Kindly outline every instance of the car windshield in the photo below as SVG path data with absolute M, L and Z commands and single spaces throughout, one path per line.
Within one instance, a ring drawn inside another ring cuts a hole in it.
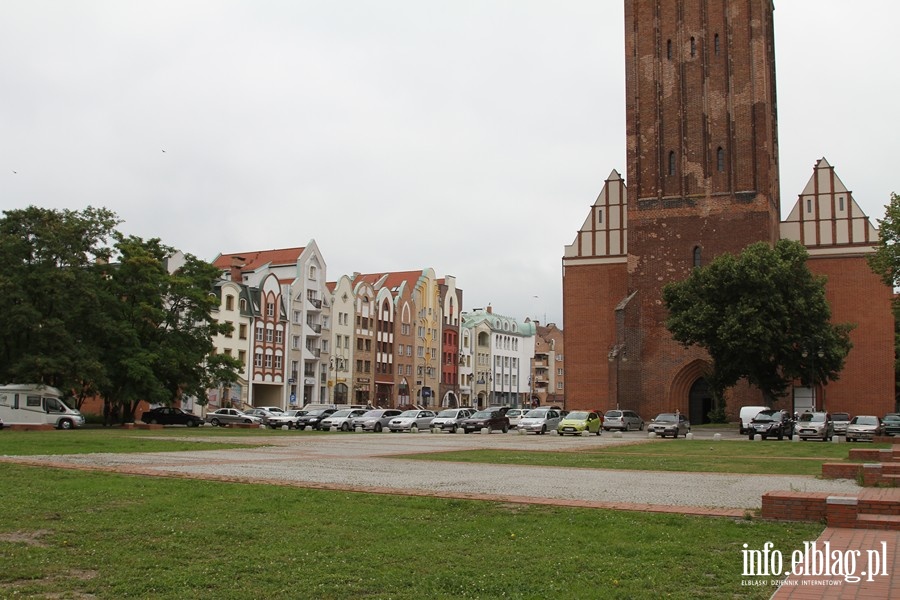
M 517 417 L 522 416 L 526 414 L 527 410 L 523 409 L 511 409 L 507 414 L 508 417 Z
M 330 416 L 333 417 L 345 417 L 350 416 L 353 411 L 351 410 L 340 410 L 335 412 Z
M 438 412 L 437 417 L 447 418 L 451 418 L 456 416 L 458 411 L 454 410 L 443 410 L 443 411 Z
M 799 422 L 820 422 L 825 420 L 823 413 L 805 413 L 800 415 Z
M 756 415 L 753 419 L 753 421 L 762 422 L 768 422 L 776 420 L 775 415 L 777 414 L 773 411 L 762 411 Z
M 303 410 L 292 410 L 287 413 L 287 416 L 294 416 L 292 417 L 301 416 L 307 414 L 307 411 Z
M 606 419 L 607 418 L 618 418 L 622 416 L 622 415 L 621 411 L 613 410 L 609 411 L 605 414 Z
M 575 420 L 583 420 L 588 418 L 588 414 L 590 414 L 586 412 L 576 411 L 567 415 L 566 419 Z
M 547 409 L 534 409 L 527 412 L 524 416 L 527 418 L 547 418 Z
M 884 417 L 883 421 L 888 422 L 900 422 L 900 415 L 889 414 Z
M 328 409 L 317 409 L 319 410 L 314 410 L 309 412 L 308 415 L 311 416 L 321 416 L 327 414 L 326 411 Z
M 656 417 L 655 421 L 660 422 L 676 422 L 676 415 L 669 413 L 663 413 Z
M 850 424 L 863 425 L 878 425 L 878 421 L 877 417 L 873 416 L 858 416 L 853 418 Z
M 495 411 L 479 411 L 472 415 L 473 418 L 481 419 L 488 418 L 492 417 L 495 413 Z
M 407 410 L 398 415 L 399 418 L 413 418 L 418 416 L 420 411 L 416 410 Z
M 849 421 L 850 419 L 849 414 L 847 413 L 833 413 L 832 418 L 832 420 L 837 421 Z
M 370 410 L 361 415 L 361 418 L 377 418 L 382 416 L 386 412 L 382 410 Z

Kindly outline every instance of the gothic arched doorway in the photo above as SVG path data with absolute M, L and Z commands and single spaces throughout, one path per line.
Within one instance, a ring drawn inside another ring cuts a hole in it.
M 690 389 L 689 396 L 689 420 L 691 424 L 696 425 L 710 422 L 709 414 L 713 408 L 712 398 L 707 381 L 703 378 L 699 378 L 693 384 Z

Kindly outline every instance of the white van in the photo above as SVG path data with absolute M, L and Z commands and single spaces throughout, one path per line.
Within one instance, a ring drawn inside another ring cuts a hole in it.
M 39 424 L 49 424 L 59 429 L 69 429 L 84 425 L 85 420 L 79 411 L 69 408 L 61 399 L 61 394 L 58 389 L 40 384 L 11 384 L 0 386 L 0 417 L 7 426 L 26 424 L 30 425 Z
M 751 431 L 751 427 L 750 423 L 755 416 L 764 410 L 770 410 L 770 408 L 766 406 L 744 406 L 740 408 L 739 416 L 740 420 L 739 427 L 739 431 L 740 435 L 745 435 Z

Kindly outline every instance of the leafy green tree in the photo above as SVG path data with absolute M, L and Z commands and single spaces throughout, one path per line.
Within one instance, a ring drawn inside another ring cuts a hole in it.
M 687 279 L 664 286 L 663 298 L 669 313 L 667 325 L 675 340 L 686 346 L 695 345 L 706 349 L 712 363 L 709 383 L 715 396 L 721 400 L 725 391 L 744 378 L 759 389 L 770 402 L 784 395 L 792 381 L 798 379 L 807 385 L 837 380 L 852 346 L 849 337 L 852 325 L 830 323 L 831 312 L 825 296 L 825 278 L 812 275 L 806 264 L 808 253 L 800 243 L 782 239 L 773 247 L 763 241 L 749 246 L 738 256 L 723 253 L 707 266 L 694 269 Z
M 196 398 L 201 405 L 206 403 L 206 391 L 212 380 L 235 381 L 240 362 L 230 357 L 215 355 L 212 339 L 217 333 L 226 333 L 228 326 L 218 323 L 211 314 L 219 302 L 210 292 L 219 273 L 215 267 L 190 255 L 185 255 L 181 265 L 172 264 L 180 255 L 157 239 L 146 240 L 118 235 L 115 247 L 119 257 L 107 280 L 112 301 L 109 308 L 116 326 L 108 331 L 109 341 L 105 348 L 104 362 L 110 366 L 108 384 L 100 389 L 104 399 L 112 405 L 121 407 L 123 418 L 131 420 L 141 399 L 153 403 L 170 403 L 186 395 Z
M 108 210 L 88 207 L 82 211 L 44 209 L 32 206 L 24 209 L 5 211 L 0 223 L 0 295 L 4 300 L 4 310 L 0 312 L 0 381 L 40 383 L 54 386 L 76 396 L 76 404 L 95 391 L 97 384 L 105 379 L 105 366 L 98 360 L 97 351 L 99 343 L 96 334 L 103 326 L 104 315 L 96 309 L 101 302 L 103 273 L 111 252 L 109 243 L 119 221 L 115 214 Z
M 886 206 L 885 219 L 878 220 L 879 228 L 879 241 L 875 253 L 869 257 L 870 268 L 881 277 L 885 284 L 894 289 L 900 288 L 900 195 L 892 192 L 890 203 Z M 893 309 L 895 320 L 895 397 L 900 397 L 900 330 L 900 301 L 895 297 Z

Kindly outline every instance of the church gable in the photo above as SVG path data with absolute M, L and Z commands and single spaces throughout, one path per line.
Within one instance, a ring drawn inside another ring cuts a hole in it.
M 857 253 L 862 254 L 871 253 L 878 240 L 878 231 L 853 198 L 852 193 L 842 182 L 826 159 L 822 158 L 815 165 L 813 174 L 788 216 L 781 224 L 781 238 L 800 242 L 809 249 L 811 254 Z
M 623 259 L 627 253 L 627 196 L 625 182 L 617 171 L 613 170 L 606 181 L 589 214 L 572 244 L 565 247 L 564 259 L 618 259 L 609 262 L 618 262 Z

